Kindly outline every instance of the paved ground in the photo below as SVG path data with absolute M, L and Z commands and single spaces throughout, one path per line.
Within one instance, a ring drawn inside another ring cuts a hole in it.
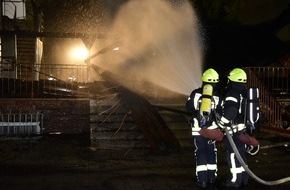
M 178 151 L 158 152 L 152 152 L 147 149 L 105 149 L 93 147 L 89 147 L 84 141 L 80 142 L 79 139 L 58 137 L 51 137 L 47 137 L 17 140 L 0 140 L 0 189 L 3 190 L 67 190 L 94 190 L 98 189 L 127 190 L 160 190 L 164 189 L 169 190 L 190 190 L 199 189 L 195 184 L 193 152 L 191 148 L 184 148 Z M 286 139 L 270 138 L 261 136 L 260 142 L 264 148 L 255 156 L 249 156 L 248 159 L 249 168 L 259 177 L 264 180 L 275 180 L 290 176 L 290 149 L 283 146 L 275 146 L 281 144 Z M 216 185 L 207 189 L 226 189 L 219 183 L 226 178 L 228 170 L 225 160 L 224 149 L 224 144 L 219 144 L 219 166 L 218 181 Z M 270 186 L 262 185 L 251 179 L 248 187 L 243 189 L 267 190 L 272 189 L 276 190 L 281 189 L 290 189 L 290 182 L 275 186 Z

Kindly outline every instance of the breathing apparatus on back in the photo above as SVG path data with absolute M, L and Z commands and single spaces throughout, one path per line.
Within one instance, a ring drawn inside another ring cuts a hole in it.
M 207 125 L 207 121 L 209 121 L 212 108 L 212 98 L 214 90 L 214 86 L 216 82 L 217 84 L 219 80 L 219 76 L 218 74 L 215 70 L 210 68 L 211 69 L 208 69 L 203 73 L 202 78 L 203 84 L 201 101 L 200 106 L 200 123 L 201 127 L 205 127 Z

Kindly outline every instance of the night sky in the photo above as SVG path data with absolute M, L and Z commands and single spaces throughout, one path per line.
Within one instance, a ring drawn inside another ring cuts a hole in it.
M 288 7 L 290 7 L 290 0 L 245 0 L 245 13 L 242 17 L 241 22 L 244 24 L 249 25 L 253 25 L 257 24 L 271 20 L 275 18 L 284 10 Z M 279 38 L 280 38 L 285 41 L 290 41 L 290 23 L 282 29 L 278 34 Z
M 290 6 L 290 0 L 244 0 L 244 4 L 243 15 L 241 15 L 241 23 L 245 25 L 254 25 L 271 20 L 275 18 L 284 10 L 289 6 Z M 123 4 L 127 2 L 129 0 L 106 0 L 105 2 L 104 0 L 104 5 L 113 13 L 118 10 L 119 7 Z M 290 24 L 289 24 L 278 34 L 281 39 L 286 41 L 290 41 Z

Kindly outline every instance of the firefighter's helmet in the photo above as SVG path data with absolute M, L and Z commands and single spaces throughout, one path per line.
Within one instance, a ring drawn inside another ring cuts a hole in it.
M 214 69 L 210 68 L 211 69 L 207 69 L 203 74 L 202 77 L 202 81 L 208 83 L 218 83 L 219 81 L 219 75 Z
M 241 83 L 246 83 L 247 81 L 247 75 L 244 70 L 239 68 L 236 68 L 234 69 L 229 73 L 228 78 L 230 81 Z

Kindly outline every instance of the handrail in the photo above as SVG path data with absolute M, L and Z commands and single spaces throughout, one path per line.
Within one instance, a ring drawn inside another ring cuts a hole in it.
M 17 70 L 12 72 L 17 72 L 17 77 L 12 78 L 10 77 L 5 77 L 4 72 L 0 73 L 0 97 L 20 97 L 25 98 L 29 97 L 34 98 L 34 97 L 42 94 L 48 97 L 51 95 L 55 97 L 65 97 L 70 96 L 70 98 L 72 94 L 81 94 L 85 95 L 87 93 L 85 88 L 80 88 L 79 84 L 83 84 L 87 82 L 88 65 L 79 65 L 57 64 L 46 65 L 30 64 L 17 64 Z

